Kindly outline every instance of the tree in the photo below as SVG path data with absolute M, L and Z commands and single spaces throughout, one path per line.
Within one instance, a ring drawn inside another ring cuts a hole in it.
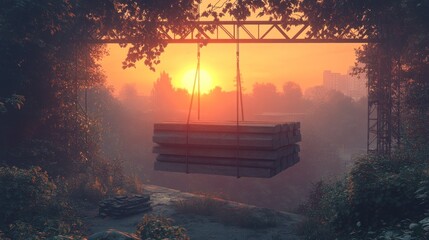
M 288 81 L 290 82 L 286 82 L 283 86 L 283 91 L 282 95 L 284 99 L 284 105 L 286 110 L 290 112 L 302 112 L 303 110 L 303 96 L 302 92 L 301 87 L 300 85 L 294 82 Z
M 280 111 L 280 104 L 281 104 L 278 92 L 275 85 L 271 83 L 255 83 L 253 86 L 253 97 L 251 106 L 256 113 L 260 114 L 264 112 L 271 111 Z
M 429 60 L 429 25 L 428 20 L 429 2 L 424 0 L 407 0 L 405 1 L 384 1 L 380 2 L 364 1 L 303 1 L 301 7 L 311 24 L 313 32 L 319 33 L 321 37 L 339 34 L 351 27 L 357 30 L 358 35 L 362 36 L 369 35 L 380 39 L 380 43 L 373 43 L 366 45 L 361 49 L 357 51 L 357 60 L 364 64 L 364 68 L 356 68 L 356 73 L 363 72 L 369 74 L 369 100 L 380 99 L 381 103 L 392 101 L 396 108 L 397 113 L 393 113 L 393 117 L 400 117 L 393 120 L 395 129 L 399 129 L 411 145 L 407 147 L 427 146 L 428 139 L 427 120 L 429 113 L 429 108 L 427 104 L 429 100 Z M 396 125 L 400 121 L 403 125 Z
M 298 84 L 294 82 L 288 81 L 290 82 L 286 82 L 283 86 L 283 94 L 288 97 L 292 99 L 301 99 L 303 95 L 302 94 L 301 86 Z
M 153 110 L 161 112 L 170 112 L 175 108 L 171 107 L 174 105 L 174 100 L 173 96 L 175 95 L 173 86 L 171 82 L 171 79 L 167 73 L 163 72 L 162 72 L 159 78 L 154 82 L 152 91 L 151 92 L 151 98 L 152 102 Z
M 167 45 L 163 40 L 163 34 L 160 30 L 160 24 L 164 24 L 162 28 L 166 31 L 171 31 L 179 34 L 187 31 L 185 22 L 192 21 L 197 19 L 196 9 L 200 0 L 185 0 L 147 1 L 125 0 L 108 0 L 103 4 L 97 5 L 95 9 L 91 3 L 87 7 L 91 16 L 91 24 L 99 30 L 96 35 L 91 37 L 99 38 L 103 36 L 110 36 L 122 39 L 138 39 L 138 42 L 133 42 L 128 50 L 127 56 L 123 63 L 123 68 L 134 67 L 136 62 L 142 60 L 150 69 L 154 70 L 154 65 L 160 63 L 159 57 L 163 52 Z M 128 44 L 121 44 L 125 47 Z
M 87 44 L 88 40 L 107 36 L 139 38 L 141 42 L 131 44 L 128 55 L 124 62 L 124 67 L 132 67 L 135 62 L 144 58 L 147 65 L 152 68 L 154 64 L 159 63 L 159 57 L 166 45 L 161 39 L 161 33 L 157 30 L 159 21 L 167 21 L 175 24 L 165 26 L 176 32 L 185 30 L 179 24 L 195 18 L 195 1 L 184 0 L 180 1 L 144 1 L 122 0 L 91 1 L 73 0 L 49 0 L 40 2 L 30 1 L 15 1 L 7 0 L 0 3 L 0 66 L 1 81 L 0 86 L 0 96 L 24 95 L 26 99 L 26 106 L 20 111 L 0 115 L 0 136 L 2 161 L 6 161 L 10 164 L 18 164 L 20 160 L 25 165 L 34 164 L 33 157 L 28 159 L 20 153 L 20 146 L 37 145 L 39 149 L 55 145 L 47 151 L 51 153 L 48 162 L 59 165 L 69 162 L 74 162 L 77 172 L 85 169 L 98 153 L 97 135 L 99 131 L 96 122 L 87 116 L 83 110 L 82 92 L 88 88 L 103 85 L 104 77 L 97 62 L 105 53 L 104 47 L 96 44 Z M 71 174 L 73 171 L 61 172 Z
M 356 73 L 363 72 L 369 74 L 369 100 L 374 97 L 380 100 L 381 104 L 395 101 L 399 119 L 392 122 L 401 122 L 406 125 L 393 127 L 403 130 L 407 138 L 415 142 L 419 146 L 429 142 L 429 134 L 424 127 L 428 117 L 429 87 L 429 20 L 429 2 L 425 0 L 379 1 L 328 0 L 324 1 L 304 0 L 300 1 L 250 0 L 242 0 L 234 4 L 228 0 L 223 5 L 216 4 L 209 9 L 206 14 L 217 18 L 221 15 L 228 14 L 239 20 L 244 20 L 253 12 L 260 16 L 267 15 L 284 23 L 283 27 L 288 28 L 288 23 L 297 20 L 303 20 L 309 22 L 311 29 L 308 34 L 314 37 L 325 39 L 341 36 L 365 37 L 369 36 L 380 41 L 368 44 L 357 51 L 358 62 L 365 64 L 363 68 L 356 68 Z M 401 93 L 401 97 L 394 96 Z M 398 86 L 396 91 L 394 85 Z

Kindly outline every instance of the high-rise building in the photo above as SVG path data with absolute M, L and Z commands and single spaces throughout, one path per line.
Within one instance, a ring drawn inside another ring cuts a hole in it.
M 366 88 L 367 79 L 365 75 L 361 74 L 357 76 L 351 76 L 352 67 L 347 74 L 336 73 L 329 70 L 323 71 L 323 85 L 326 89 L 330 89 L 338 91 L 343 93 L 344 95 L 352 97 L 355 101 L 363 97 L 367 96 L 367 86 Z

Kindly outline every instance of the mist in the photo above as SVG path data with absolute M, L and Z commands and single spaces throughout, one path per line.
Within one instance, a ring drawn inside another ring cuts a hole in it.
M 326 89 L 322 86 L 315 86 L 303 92 L 299 83 L 288 81 L 284 83 L 282 89 L 278 89 L 271 83 L 255 83 L 250 93 L 243 95 L 244 117 L 246 121 L 281 122 L 297 121 L 301 123 L 302 142 L 299 163 L 270 179 L 237 178 L 213 175 L 189 174 L 154 171 L 153 166 L 156 156 L 152 151 L 153 124 L 157 122 L 175 121 L 186 122 L 192 96 L 185 90 L 174 88 L 168 73 L 163 72 L 154 83 L 149 96 L 139 95 L 135 85 L 124 85 L 116 98 L 111 95 L 112 91 L 107 89 L 92 90 L 89 94 L 89 115 L 98 119 L 103 123 L 104 129 L 102 133 L 102 148 L 106 155 L 122 164 L 127 174 L 136 178 L 147 184 L 154 184 L 188 192 L 203 194 L 272 209 L 294 211 L 308 196 L 310 190 L 315 183 L 321 180 L 341 178 L 349 169 L 357 156 L 366 153 L 367 98 L 353 99 L 338 91 Z M 225 91 L 216 86 L 207 94 L 202 94 L 200 98 L 200 122 L 213 122 L 236 121 L 236 92 Z M 198 100 L 195 94 L 191 111 L 191 121 L 198 121 Z M 96 106 L 105 105 L 109 108 L 101 108 Z

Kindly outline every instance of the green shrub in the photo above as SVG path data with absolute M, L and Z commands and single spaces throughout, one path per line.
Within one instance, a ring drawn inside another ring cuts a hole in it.
M 167 239 L 182 240 L 189 240 L 190 238 L 186 235 L 186 231 L 183 227 L 177 226 L 172 225 L 172 220 L 161 216 L 145 215 L 139 224 L 138 223 L 136 234 L 140 239 L 149 240 Z
M 10 168 L 0 167 L 0 210 L 0 224 L 2 225 L 11 223 L 18 219 L 24 220 L 30 216 L 39 214 L 46 210 L 46 209 L 55 195 L 56 185 L 48 180 L 48 175 L 39 168 L 33 168 L 29 170 L 25 170 L 16 168 Z
M 351 213 L 348 198 L 346 184 L 346 178 L 331 182 L 320 181 L 314 185 L 312 190 L 306 203 L 303 204 L 299 207 L 298 212 L 307 216 L 309 218 L 297 226 L 297 232 L 305 236 L 305 239 L 313 240 L 334 239 L 338 236 L 337 232 L 343 232 L 351 228 L 348 227 L 349 221 L 349 216 Z
M 58 187 L 55 183 L 50 180 L 46 172 L 44 172 L 38 167 L 30 169 L 19 169 L 15 167 L 10 168 L 6 167 L 0 167 L 0 231 L 4 232 L 5 238 L 18 239 L 43 239 L 61 234 L 77 234 L 81 224 L 79 220 L 75 217 L 73 210 L 66 200 L 67 196 L 62 195 L 65 191 L 63 186 Z
M 24 141 L 18 145 L 14 148 L 8 150 L 8 157 L 6 163 L 20 168 L 27 168 L 30 166 L 39 166 L 51 176 L 61 176 L 74 175 L 76 167 L 73 166 L 73 162 L 70 158 L 66 150 L 60 145 L 51 141 L 39 139 L 32 139 Z
M 117 159 L 111 160 L 102 157 L 99 153 L 88 156 L 84 154 L 81 157 L 73 156 L 59 144 L 47 140 L 37 139 L 33 139 L 23 142 L 12 149 L 8 149 L 4 163 L 13 166 L 21 168 L 27 168 L 30 166 L 39 166 L 51 176 L 58 177 L 65 177 L 70 193 L 74 200 L 86 200 L 93 203 L 97 203 L 106 196 L 131 193 L 140 193 L 142 190 L 141 184 L 133 178 L 124 175 L 121 161 Z
M 429 187 L 428 156 L 420 152 L 412 153 L 402 150 L 390 156 L 383 156 L 369 155 L 357 160 L 351 171 L 345 179 L 329 183 L 323 182 L 316 184 L 307 202 L 301 206 L 300 211 L 308 216 L 308 220 L 301 225 L 298 230 L 303 233 L 306 239 L 314 239 L 333 238 L 342 239 L 428 239 L 429 235 L 429 194 Z M 309 231 L 312 227 L 315 231 Z
M 357 161 L 350 174 L 348 189 L 350 202 L 354 217 L 353 222 L 359 222 L 365 227 L 376 227 L 397 222 L 403 219 L 412 217 L 423 213 L 422 208 L 417 199 L 415 194 L 419 187 L 419 183 L 424 179 L 427 178 L 426 167 L 419 162 L 414 161 L 408 156 L 398 154 L 388 158 L 386 157 L 368 156 Z
M 325 225 L 330 224 L 334 226 L 341 227 L 348 223 L 348 217 L 350 213 L 350 209 L 347 192 L 346 185 L 346 179 L 343 179 L 332 182 L 325 182 L 321 181 L 315 184 L 307 202 L 302 208 L 301 212 L 310 217 Z
M 122 169 L 120 162 L 112 162 L 102 158 L 95 160 L 93 166 L 87 171 L 76 175 L 67 179 L 67 183 L 72 199 L 79 201 L 85 200 L 84 201 L 96 204 L 102 199 L 108 196 L 132 194 L 138 194 L 143 192 L 142 184 L 136 177 L 132 178 L 124 175 Z

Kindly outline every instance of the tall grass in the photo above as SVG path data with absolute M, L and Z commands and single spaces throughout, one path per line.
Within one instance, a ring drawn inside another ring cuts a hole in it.
M 184 214 L 191 214 L 203 216 L 213 217 L 215 221 L 227 225 L 237 226 L 242 228 L 259 229 L 277 227 L 279 222 L 279 217 L 277 213 L 268 209 L 260 209 L 243 206 L 235 207 L 228 204 L 224 201 L 204 196 L 202 197 L 196 197 L 184 200 L 176 201 L 174 205 L 178 212 Z

